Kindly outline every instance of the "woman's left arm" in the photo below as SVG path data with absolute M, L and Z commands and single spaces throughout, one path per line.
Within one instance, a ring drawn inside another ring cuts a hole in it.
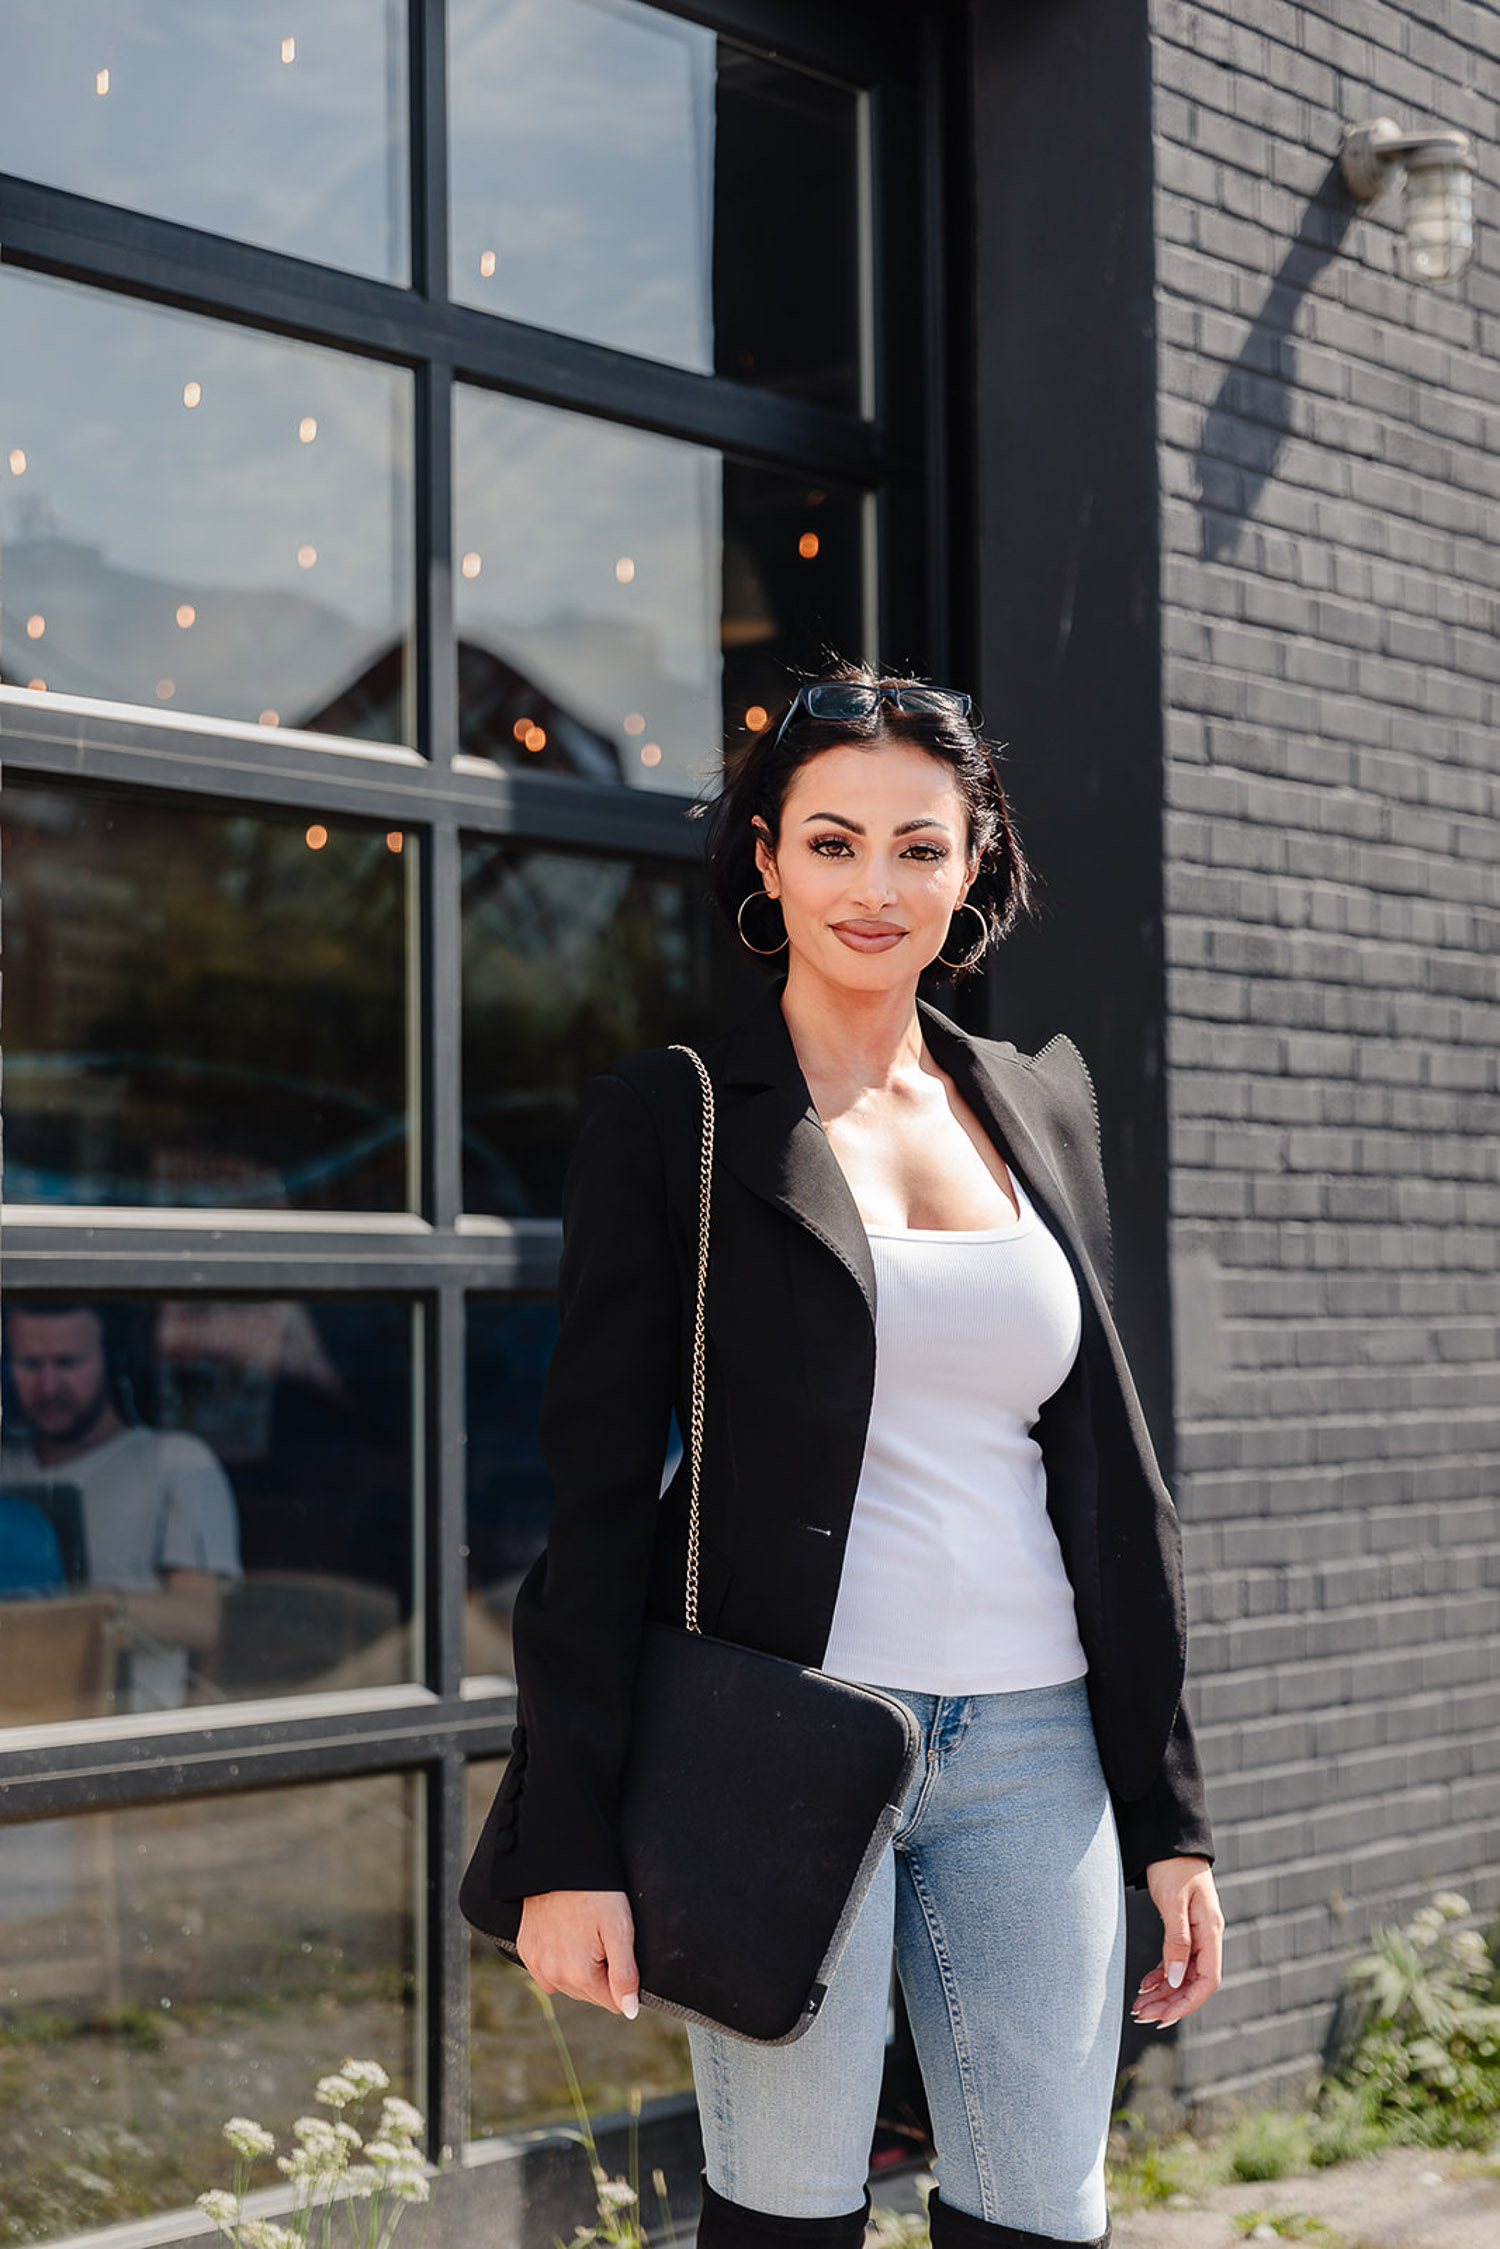
M 1209 1862 L 1193 1855 L 1155 1860 L 1146 1869 L 1147 1888 L 1163 1922 L 1163 1959 L 1143 1979 L 1131 2013 L 1137 2022 L 1165 2029 L 1200 2007 L 1218 1987 L 1221 1978 L 1224 1920 Z

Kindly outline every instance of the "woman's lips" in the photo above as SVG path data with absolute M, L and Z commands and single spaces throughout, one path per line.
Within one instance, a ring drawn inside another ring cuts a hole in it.
M 903 927 L 877 921 L 845 921 L 830 926 L 841 941 L 856 951 L 870 953 L 884 952 L 902 940 L 907 933 Z

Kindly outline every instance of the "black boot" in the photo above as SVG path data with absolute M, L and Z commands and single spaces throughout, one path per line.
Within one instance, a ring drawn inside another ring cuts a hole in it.
M 831 2218 L 801 2218 L 777 2216 L 742 2206 L 719 2196 L 704 2177 L 703 2204 L 697 2235 L 698 2249 L 861 2249 L 869 2208 L 868 2193 L 858 2210 Z
M 990 2222 L 956 2210 L 942 2203 L 935 2191 L 929 2198 L 928 2211 L 933 2249 L 1108 2249 L 1112 2230 L 1108 2222 L 1104 2233 L 1090 2242 L 1068 2244 L 1051 2237 Z

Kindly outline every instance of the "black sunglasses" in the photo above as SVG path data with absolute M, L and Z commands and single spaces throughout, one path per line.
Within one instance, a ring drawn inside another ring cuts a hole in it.
M 813 719 L 866 723 L 875 717 L 882 701 L 888 701 L 897 709 L 912 715 L 967 719 L 972 708 L 972 697 L 962 691 L 907 682 L 871 684 L 854 681 L 828 681 L 805 684 L 797 691 L 779 727 L 772 747 L 781 739 L 800 707 Z

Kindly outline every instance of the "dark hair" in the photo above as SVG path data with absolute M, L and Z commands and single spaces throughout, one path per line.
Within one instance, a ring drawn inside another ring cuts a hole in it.
M 782 809 L 795 772 L 823 752 L 847 743 L 897 742 L 917 748 L 950 767 L 968 812 L 968 848 L 978 851 L 980 867 L 964 904 L 976 908 L 985 925 L 986 947 L 1004 937 L 1032 907 L 1032 881 L 998 773 L 995 756 L 971 718 L 904 711 L 883 700 L 868 721 L 815 718 L 799 707 L 782 732 L 780 727 L 793 699 L 788 698 L 760 732 L 726 753 L 724 779 L 718 795 L 703 808 L 708 821 L 706 857 L 713 900 L 734 928 L 745 897 L 764 888 L 755 857 L 757 816 L 778 843 Z M 827 680 L 891 686 L 919 683 L 902 675 L 880 673 L 865 663 L 835 662 L 820 676 Z M 765 910 L 761 922 L 751 916 L 749 933 L 758 944 L 764 931 L 773 944 L 782 918 Z M 962 925 L 973 939 L 973 921 Z M 963 956 L 976 948 L 966 940 Z

